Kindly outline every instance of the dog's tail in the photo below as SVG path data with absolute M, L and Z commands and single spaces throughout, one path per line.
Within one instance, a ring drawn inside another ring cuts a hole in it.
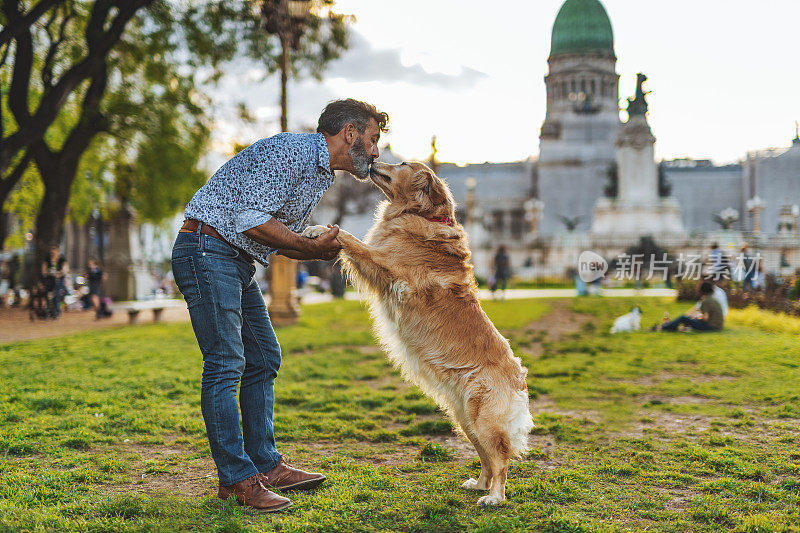
M 510 444 L 511 457 L 518 457 L 526 454 L 529 448 L 528 437 L 534 425 L 529 408 L 529 401 L 527 389 L 519 391 L 515 391 L 510 403 L 508 414 L 508 421 L 507 425 Z

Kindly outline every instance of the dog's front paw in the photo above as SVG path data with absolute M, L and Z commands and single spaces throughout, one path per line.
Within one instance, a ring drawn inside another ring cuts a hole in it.
M 478 505 L 490 505 L 494 506 L 498 505 L 503 502 L 505 498 L 497 496 L 490 495 L 486 495 L 478 499 Z
M 313 226 L 309 226 L 304 229 L 301 236 L 308 238 L 316 238 L 323 234 L 329 229 L 325 226 L 319 225 L 315 225 Z
M 468 490 L 488 490 L 489 487 L 485 486 L 485 483 L 481 483 L 477 480 L 473 478 L 470 478 L 462 484 L 461 487 Z

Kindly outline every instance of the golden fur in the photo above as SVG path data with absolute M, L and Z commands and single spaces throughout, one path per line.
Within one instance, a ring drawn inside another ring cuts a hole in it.
M 533 425 L 528 407 L 525 369 L 513 354 L 507 341 L 497 330 L 481 308 L 473 275 L 467 238 L 462 226 L 454 222 L 455 203 L 446 184 L 421 162 L 390 165 L 375 163 L 370 178 L 389 198 L 377 207 L 375 223 L 363 243 L 345 231 L 338 233 L 342 249 L 340 257 L 349 275 L 361 292 L 368 297 L 378 336 L 393 363 L 413 382 L 440 405 L 474 446 L 481 460 L 481 473 L 477 480 L 471 478 L 461 486 L 470 489 L 491 491 L 478 502 L 496 505 L 505 499 L 505 486 L 509 459 L 524 452 L 527 447 L 527 437 Z M 315 237 L 328 228 L 313 225 L 303 235 Z M 428 219 L 445 216 L 453 225 Z

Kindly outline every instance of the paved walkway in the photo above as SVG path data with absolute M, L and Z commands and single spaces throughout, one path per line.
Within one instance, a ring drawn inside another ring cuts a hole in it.
M 505 292 L 505 299 L 548 298 L 567 298 L 576 297 L 576 291 L 572 289 L 510 289 Z M 677 291 L 673 289 L 655 288 L 653 289 L 603 289 L 601 295 L 605 297 L 677 297 Z M 303 297 L 303 304 L 327 302 L 333 299 L 330 294 L 316 293 L 309 293 Z M 479 298 L 487 300 L 492 299 L 492 293 L 487 289 L 479 289 Z M 345 300 L 359 300 L 358 293 L 351 291 L 345 294 Z M 500 291 L 495 295 L 500 298 Z
M 122 326 L 128 324 L 128 314 L 123 311 L 116 311 L 110 319 L 95 320 L 93 311 L 72 311 L 64 313 L 58 320 L 38 320 L 33 322 L 29 320 L 27 310 L 15 309 L 0 309 L 0 343 L 60 336 L 87 330 L 91 330 Z M 539 298 L 568 298 L 577 295 L 573 289 L 508 289 L 505 295 L 506 299 Z M 602 291 L 602 297 L 672 297 L 676 296 L 676 291 L 669 289 L 607 289 Z M 184 308 L 168 308 L 163 311 L 162 322 L 184 322 L 189 320 L 188 311 Z M 313 304 L 327 302 L 333 299 L 330 294 L 308 293 L 302 297 L 303 304 Z M 152 312 L 146 311 L 140 314 L 139 324 L 149 323 Z M 493 298 L 489 290 L 479 290 L 480 298 L 485 299 Z M 345 294 L 346 300 L 358 300 L 358 293 L 351 291 Z

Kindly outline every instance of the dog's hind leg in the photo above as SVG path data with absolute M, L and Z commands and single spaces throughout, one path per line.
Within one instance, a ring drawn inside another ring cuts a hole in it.
M 470 478 L 461 485 L 463 489 L 474 490 L 489 490 L 492 482 L 492 475 L 491 464 L 489 459 L 489 455 L 483 447 L 473 430 L 468 430 L 462 425 L 465 434 L 475 448 L 481 462 L 481 472 L 477 479 Z
M 489 455 L 489 460 L 492 475 L 490 491 L 486 496 L 481 497 L 478 501 L 479 504 L 490 505 L 496 505 L 505 500 L 505 487 L 507 479 L 507 474 L 510 456 L 510 439 L 507 432 L 495 426 L 480 432 L 479 438 Z
M 468 419 L 467 423 L 462 423 L 461 427 L 476 449 L 481 461 L 481 474 L 477 480 L 470 479 L 461 486 L 464 488 L 478 490 L 490 490 L 489 494 L 480 498 L 478 503 L 496 505 L 505 499 L 505 489 L 506 475 L 510 453 L 510 442 L 505 432 L 496 426 L 496 418 L 493 413 L 492 406 L 493 401 L 491 393 L 485 386 L 478 386 L 472 390 L 466 403 L 465 415 Z
M 482 464 L 487 465 L 486 474 L 491 477 L 486 485 L 490 492 L 478 500 L 478 504 L 496 505 L 505 500 L 505 488 L 508 466 L 511 453 L 511 440 L 506 429 L 498 425 L 498 419 L 497 414 L 500 410 L 496 404 L 497 400 L 486 387 L 482 387 L 473 391 L 467 403 L 467 410 L 470 421 L 469 427 L 473 432 L 477 441 L 476 449 L 482 449 L 485 457 L 481 457 Z

